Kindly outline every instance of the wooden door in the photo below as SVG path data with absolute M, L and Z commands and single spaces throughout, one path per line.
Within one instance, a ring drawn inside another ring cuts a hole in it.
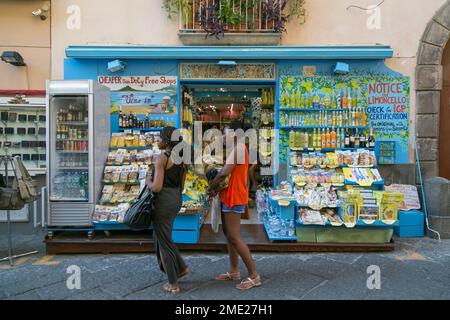
M 443 66 L 443 88 L 441 96 L 440 119 L 440 147 L 439 170 L 439 175 L 445 178 L 450 179 L 450 42 L 446 47 L 443 58 L 442 62 Z

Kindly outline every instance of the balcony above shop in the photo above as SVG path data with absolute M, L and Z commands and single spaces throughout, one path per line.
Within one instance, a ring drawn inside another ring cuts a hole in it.
M 233 45 L 256 46 L 266 45 L 273 46 L 280 44 L 282 34 L 285 30 L 288 17 L 292 16 L 292 8 L 296 7 L 295 11 L 297 16 L 302 13 L 304 0 L 163 0 L 170 17 L 172 12 L 177 12 L 179 24 L 179 38 L 184 45 L 211 45 L 228 46 Z M 175 9 L 173 5 L 179 5 Z

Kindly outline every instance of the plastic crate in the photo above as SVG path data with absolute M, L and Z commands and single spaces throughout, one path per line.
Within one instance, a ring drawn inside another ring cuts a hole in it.
M 404 238 L 424 237 L 425 233 L 424 223 L 425 219 L 425 216 L 423 212 L 414 210 L 410 211 L 399 211 L 399 226 L 394 228 L 395 235 Z

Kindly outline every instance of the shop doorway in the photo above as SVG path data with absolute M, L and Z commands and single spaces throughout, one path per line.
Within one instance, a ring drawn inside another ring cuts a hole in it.
M 210 129 L 217 129 L 221 131 L 234 120 L 240 120 L 244 125 L 244 129 L 255 129 L 258 141 L 261 135 L 269 135 L 275 127 L 275 84 L 248 83 L 242 84 L 218 83 L 184 83 L 182 87 L 182 110 L 181 114 L 182 126 L 192 136 L 194 122 L 201 123 L 203 133 Z M 256 188 L 262 185 L 268 187 L 273 186 L 274 175 L 261 174 L 261 169 L 271 167 L 267 160 L 273 155 L 270 149 L 262 150 L 258 144 L 258 162 L 249 167 L 249 191 L 250 200 L 247 213 L 244 215 L 243 224 L 256 225 L 262 225 L 262 219 L 258 216 L 256 208 Z M 197 165 L 193 167 L 198 175 L 204 175 L 207 165 Z M 245 143 L 250 144 L 248 138 Z
M 441 95 L 440 116 L 440 123 L 439 130 L 440 144 L 439 148 L 440 152 L 439 165 L 440 163 L 439 172 L 440 176 L 450 179 L 450 146 L 448 142 L 450 141 L 450 126 L 448 125 L 450 118 L 450 44 L 447 44 L 444 52 L 442 61 L 443 69 L 443 86 Z

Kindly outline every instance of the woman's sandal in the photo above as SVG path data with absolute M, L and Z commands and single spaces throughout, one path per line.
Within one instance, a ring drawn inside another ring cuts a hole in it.
M 255 279 L 251 279 L 250 277 L 244 280 L 238 285 L 236 287 L 237 289 L 242 290 L 247 290 L 251 289 L 255 287 L 258 287 L 262 285 L 260 276 L 258 275 Z
M 215 280 L 220 281 L 237 281 L 241 280 L 241 276 L 239 272 L 235 273 L 231 273 L 227 272 L 228 273 L 222 274 L 220 275 L 215 278 Z
M 163 288 L 166 291 L 173 294 L 179 294 L 181 290 L 179 287 L 174 288 L 173 286 L 168 283 L 164 285 Z

